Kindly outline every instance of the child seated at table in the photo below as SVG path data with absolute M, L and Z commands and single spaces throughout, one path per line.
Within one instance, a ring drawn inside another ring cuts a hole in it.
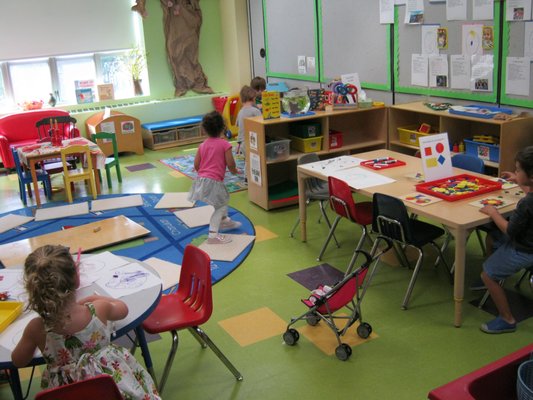
M 498 209 L 491 205 L 484 206 L 480 211 L 490 216 L 497 228 L 489 232 L 490 238 L 487 243 L 492 243 L 493 252 L 484 263 L 481 277 L 489 292 L 491 297 L 497 308 L 499 314 L 497 318 L 481 325 L 481 330 L 486 333 L 494 334 L 512 332 L 516 331 L 516 321 L 511 311 L 504 289 L 500 286 L 499 282 L 524 268 L 533 266 L 533 189 L 533 145 L 518 152 L 515 158 L 515 172 L 503 172 L 502 177 L 518 184 L 524 192 L 526 196 L 518 202 L 515 210 L 508 220 L 499 213 Z
M 89 296 L 76 301 L 76 290 L 79 286 L 78 266 L 65 246 L 46 245 L 37 249 L 26 258 L 24 269 L 24 283 L 28 296 L 28 308 L 40 314 L 28 323 L 19 342 L 12 353 L 13 364 L 17 367 L 24 367 L 31 361 L 37 348 L 41 351 L 47 365 L 40 382 L 43 389 L 56 387 L 103 374 L 112 375 L 124 399 L 160 399 L 152 378 L 129 352 L 128 350 L 110 343 L 111 329 L 111 322 L 125 318 L 128 313 L 127 305 L 121 300 L 97 295 Z

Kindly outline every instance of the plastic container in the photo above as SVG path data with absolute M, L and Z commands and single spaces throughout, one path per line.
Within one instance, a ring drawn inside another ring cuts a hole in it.
M 492 144 L 486 143 L 478 142 L 468 139 L 464 139 L 465 147 L 465 153 L 476 156 L 481 159 L 490 161 L 495 162 L 499 162 L 499 145 Z
M 529 360 L 524 362 L 518 367 L 517 388 L 517 400 L 533 400 L 533 360 Z
M 343 143 L 343 136 L 342 132 L 338 131 L 330 130 L 329 133 L 329 149 L 334 149 L 342 147 Z
M 281 101 L 283 110 L 286 113 L 292 115 L 305 115 L 309 111 L 310 107 L 310 100 L 306 90 L 296 89 L 292 89 L 285 93 Z
M 7 328 L 22 312 L 23 306 L 23 302 L 9 301 L 0 302 L 0 332 Z
M 273 138 L 270 142 L 265 144 L 266 151 L 266 155 L 267 161 L 277 161 L 282 160 L 288 157 L 290 153 L 290 148 L 291 140 L 282 138 Z
M 212 100 L 213 105 L 216 111 L 222 114 L 225 105 L 228 99 L 228 97 L 226 96 L 216 96 L 218 97 L 213 97 Z
M 322 147 L 322 142 L 323 136 L 312 138 L 302 138 L 291 136 L 291 147 L 296 150 L 305 153 L 321 151 Z
M 321 136 L 321 125 L 318 121 L 314 123 L 294 123 L 290 125 L 290 134 L 297 137 L 304 138 L 312 138 L 316 137 Z
M 436 132 L 432 130 L 428 133 L 419 132 L 418 129 L 420 125 L 412 125 L 404 127 L 398 127 L 397 129 L 399 137 L 399 141 L 402 143 L 415 146 L 419 146 L 419 140 L 418 142 L 419 137 L 423 136 L 427 136 L 431 134 Z
M 156 144 L 168 142 L 177 140 L 176 139 L 176 131 L 174 130 L 168 130 L 170 131 L 154 132 L 153 135 L 153 143 Z
M 196 138 L 200 136 L 200 127 L 198 126 L 191 126 L 193 127 L 179 128 L 178 131 L 178 139 L 180 140 L 184 140 Z

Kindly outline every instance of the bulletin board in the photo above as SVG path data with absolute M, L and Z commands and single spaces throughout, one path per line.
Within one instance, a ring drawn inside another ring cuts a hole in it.
M 494 1 L 494 20 L 472 20 L 472 2 L 467 1 L 467 21 L 447 21 L 446 16 L 446 2 L 435 3 L 429 0 L 424 0 L 424 24 L 435 24 L 448 29 L 448 44 L 446 49 L 440 49 L 440 54 L 448 56 L 448 65 L 450 71 L 450 55 L 462 54 L 462 25 L 467 24 L 479 24 L 493 26 L 493 50 L 483 50 L 483 54 L 493 54 L 493 64 L 492 91 L 480 92 L 467 89 L 451 89 L 449 79 L 447 87 L 424 87 L 411 85 L 411 54 L 422 54 L 422 25 L 408 24 L 403 23 L 407 6 L 395 6 L 394 40 L 394 75 L 396 92 L 403 93 L 479 101 L 496 103 L 498 86 L 499 44 L 500 31 L 499 22 L 501 7 L 499 1 Z M 447 76 L 451 79 L 451 73 Z
M 504 25 L 502 35 L 503 42 L 502 49 L 502 72 L 501 79 L 502 83 L 501 104 L 517 106 L 529 108 L 533 108 L 533 68 L 531 69 L 530 78 L 529 95 L 527 96 L 512 94 L 507 94 L 507 57 L 524 57 L 524 47 L 525 41 L 529 41 L 533 40 L 533 37 L 529 38 L 525 38 L 525 22 L 517 21 L 505 21 L 506 17 L 506 10 L 503 10 L 504 16 Z
M 318 9 L 320 61 L 320 81 L 325 83 L 344 74 L 358 72 L 362 87 L 371 89 L 384 90 L 391 90 L 391 24 L 380 24 L 380 9 L 378 1 L 358 0 L 318 0 Z
M 303 80 L 318 82 L 319 78 L 317 31 L 317 21 L 315 0 L 263 0 L 263 8 L 265 29 L 266 71 L 268 77 Z M 304 66 L 298 63 L 304 56 Z

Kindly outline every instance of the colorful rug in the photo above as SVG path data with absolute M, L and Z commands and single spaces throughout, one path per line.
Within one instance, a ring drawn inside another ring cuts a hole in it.
M 187 155 L 158 160 L 161 162 L 171 168 L 187 176 L 192 179 L 196 178 L 197 174 L 194 168 L 194 160 L 195 154 L 191 155 Z M 244 171 L 244 159 L 241 157 L 235 157 L 237 168 L 241 173 L 234 175 L 227 171 L 224 180 L 224 182 L 229 193 L 241 191 L 247 189 L 247 186 L 244 181 L 244 174 L 241 172 Z
M 26 239 L 60 230 L 65 226 L 78 226 L 113 217 L 123 215 L 150 230 L 150 234 L 144 237 L 102 249 L 110 251 L 117 255 L 129 257 L 142 261 L 152 257 L 177 264 L 181 264 L 185 247 L 189 243 L 198 244 L 204 241 L 208 233 L 208 225 L 193 228 L 189 228 L 178 219 L 173 213 L 174 209 L 156 209 L 155 206 L 159 201 L 162 195 L 157 193 L 142 193 L 143 205 L 91 213 L 56 219 L 29 222 L 23 225 L 0 234 L 0 244 Z M 243 262 L 250 252 L 254 243 L 252 243 L 232 262 L 213 260 L 211 264 L 212 282 L 216 283 L 231 273 Z M 255 230 L 253 225 L 247 217 L 236 209 L 229 207 L 228 214 L 232 219 L 241 222 L 240 232 L 250 235 L 255 235 Z M 35 207 L 27 207 L 17 210 L 0 214 L 0 217 L 10 214 L 33 216 L 35 212 Z M 59 206 L 69 204 L 63 202 L 44 203 L 43 208 Z M 93 201 L 91 197 L 75 198 L 76 203 L 80 202 Z M 125 195 L 101 195 L 97 199 L 106 199 Z M 202 202 L 197 202 L 197 207 L 203 206 Z

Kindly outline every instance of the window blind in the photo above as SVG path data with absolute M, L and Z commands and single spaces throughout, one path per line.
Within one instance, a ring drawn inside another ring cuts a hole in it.
M 0 60 L 20 59 L 114 50 L 133 47 L 137 43 L 135 25 L 138 14 L 130 10 L 133 0 L 0 0 L 0 36 L 2 43 L 0 47 Z

